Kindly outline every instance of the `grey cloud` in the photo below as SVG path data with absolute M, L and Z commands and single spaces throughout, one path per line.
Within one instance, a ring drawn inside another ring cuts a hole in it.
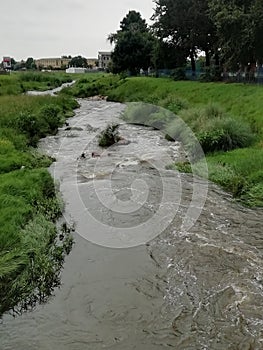
M 2 55 L 10 55 L 18 59 L 25 58 L 29 55 L 34 57 L 49 56 L 59 56 L 63 54 L 81 54 L 85 56 L 97 56 L 98 50 L 110 50 L 111 46 L 106 40 L 109 33 L 114 32 L 118 29 L 121 19 L 126 15 L 129 10 L 134 9 L 142 13 L 142 16 L 148 20 L 152 13 L 153 0 L 115 0 L 111 2 L 107 0 L 52 0 L 44 2 L 43 0 L 12 0 L 12 7 L 13 11 L 10 11 L 10 3 L 5 2 L 1 3 L 0 22 L 1 41 L 0 50 L 0 60 Z

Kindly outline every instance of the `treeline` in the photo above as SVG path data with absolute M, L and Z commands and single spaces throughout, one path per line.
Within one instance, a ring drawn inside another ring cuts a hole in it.
M 44 67 L 40 65 L 37 65 L 36 60 L 32 57 L 28 57 L 25 61 L 23 60 L 19 62 L 18 62 L 13 58 L 11 58 L 10 66 L 8 70 L 20 71 L 20 70 L 24 71 L 25 70 L 42 70 L 43 68 L 47 68 L 48 70 L 52 70 L 55 68 L 50 65 L 48 67 Z M 54 69 L 59 70 L 65 70 L 68 66 L 71 67 L 77 67 L 88 68 L 92 69 L 93 65 L 89 64 L 88 59 L 79 55 L 74 57 L 70 56 L 62 56 L 62 59 L 66 59 L 68 60 L 68 64 L 67 65 L 63 64 L 62 63 L 60 68 L 57 67 Z M 6 69 L 2 61 L 0 64 L 0 71 L 2 71 Z
M 155 0 L 155 9 L 152 17 L 153 23 L 150 27 L 137 11 L 130 11 L 122 21 L 119 30 L 108 37 L 111 43 L 115 43 L 112 58 L 112 71 L 117 73 L 128 70 L 132 74 L 138 73 L 140 69 L 147 70 L 149 66 L 155 69 L 173 69 L 177 67 L 183 67 L 189 62 L 194 75 L 196 70 L 196 60 L 202 51 L 205 57 L 204 65 L 207 71 L 215 76 L 220 77 L 223 71 L 243 72 L 253 72 L 257 66 L 261 66 L 263 62 L 263 2 L 258 0 Z

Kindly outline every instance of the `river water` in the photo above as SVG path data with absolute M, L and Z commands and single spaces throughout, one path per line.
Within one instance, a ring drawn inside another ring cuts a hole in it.
M 40 149 L 57 159 L 51 170 L 60 188 L 65 204 L 65 219 L 76 226 L 75 244 L 71 253 L 67 258 L 62 273 L 62 283 L 47 304 L 37 306 L 35 310 L 16 317 L 5 315 L 0 326 L 0 348 L 6 350 L 12 349 L 27 350 L 39 349 L 78 350 L 121 349 L 154 350 L 172 348 L 186 350 L 259 350 L 263 348 L 263 268 L 262 211 L 244 208 L 232 202 L 231 197 L 209 182 L 208 191 L 206 181 L 165 169 L 165 165 L 184 156 L 179 144 L 166 141 L 160 132 L 146 127 L 124 124 L 120 126 L 120 135 L 125 139 L 104 151 L 99 148 L 96 136 L 108 123 L 121 122 L 119 117 L 126 106 L 122 104 L 82 99 L 75 117 L 68 120 L 69 125 L 63 127 L 56 136 L 48 137 L 41 141 Z M 186 229 L 182 222 L 192 202 L 193 193 L 197 187 L 200 201 L 194 200 L 195 212 L 193 224 Z

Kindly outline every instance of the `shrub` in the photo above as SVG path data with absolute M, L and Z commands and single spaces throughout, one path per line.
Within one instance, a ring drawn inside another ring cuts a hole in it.
M 10 141 L 14 145 L 15 149 L 20 151 L 24 151 L 26 150 L 28 145 L 28 141 L 25 135 L 17 133 L 16 130 L 9 128 L 0 128 L 0 139 L 5 139 Z
M 39 138 L 38 136 L 40 132 L 41 127 L 38 119 L 37 116 L 32 114 L 28 112 L 21 112 L 15 121 L 15 123 L 19 131 L 26 134 L 29 140 L 29 144 L 32 146 L 36 146 L 37 143 Z
M 62 112 L 60 106 L 56 105 L 46 105 L 42 107 L 39 112 L 39 118 L 46 122 L 48 124 L 49 128 L 49 130 L 47 130 L 47 133 L 53 133 L 57 131 L 58 126 L 60 126 L 61 122 L 61 116 Z
M 173 139 L 181 141 L 185 144 L 191 143 L 195 146 L 195 143 L 191 142 L 191 133 L 186 133 L 187 128 L 186 125 L 190 127 L 195 134 L 197 139 L 202 147 L 204 152 L 206 153 L 218 151 L 229 151 L 238 148 L 242 148 L 250 146 L 254 142 L 255 138 L 248 123 L 237 119 L 235 119 L 223 111 L 221 107 L 215 104 L 210 104 L 203 108 L 196 108 L 185 110 L 180 113 L 179 114 L 182 119 L 174 119 L 168 126 L 166 130 L 167 132 Z M 182 120 L 187 124 L 185 125 Z
M 254 185 L 247 189 L 247 192 L 242 194 L 241 196 L 241 200 L 245 202 L 247 205 L 251 206 L 255 207 L 253 206 L 263 207 L 263 181 L 259 183 Z
M 185 70 L 185 68 L 177 68 L 172 72 L 171 76 L 173 80 L 178 81 L 183 80 L 187 80 Z
M 118 124 L 111 124 L 113 125 L 108 125 L 105 130 L 102 131 L 99 136 L 99 146 L 103 147 L 107 147 L 112 145 L 119 141 L 120 139 L 118 130 L 119 126 Z
M 207 67 L 205 68 L 205 72 L 200 75 L 199 80 L 201 82 L 217 82 L 222 80 L 221 73 L 221 68 L 216 66 L 214 67 Z
M 173 94 L 170 94 L 158 103 L 162 107 L 167 109 L 176 114 L 177 113 L 181 110 L 190 108 L 189 107 L 189 103 L 187 100 L 178 97 Z
M 205 153 L 217 151 L 227 151 L 232 150 L 238 148 L 243 148 L 247 147 L 251 145 L 255 139 L 252 133 L 249 125 L 243 121 L 239 121 L 230 117 L 227 117 L 219 120 L 215 120 L 213 125 L 209 124 L 209 129 L 206 131 L 201 131 L 198 135 L 198 139 Z
M 181 172 L 186 173 L 192 173 L 191 163 L 189 162 L 179 162 L 175 164 L 176 169 Z

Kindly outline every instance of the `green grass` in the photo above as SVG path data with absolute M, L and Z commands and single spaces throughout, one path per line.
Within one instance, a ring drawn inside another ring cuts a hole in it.
M 208 167 L 208 175 L 210 180 L 218 184 L 226 190 L 232 193 L 235 199 L 248 206 L 253 207 L 263 207 L 263 149 L 259 147 L 249 147 L 251 148 L 238 149 L 227 152 L 219 152 L 206 156 L 206 159 Z M 191 173 L 193 172 L 200 176 L 206 176 L 206 170 L 203 162 L 198 162 L 191 165 L 190 163 L 186 162 L 177 163 L 172 165 L 171 168 L 175 168 L 182 172 Z
M 0 106 L 0 247 L 0 315 L 11 308 L 24 309 L 38 301 L 43 302 L 59 281 L 59 273 L 65 256 L 72 244 L 70 233 L 67 229 L 58 240 L 58 231 L 55 224 L 56 219 L 62 214 L 62 202 L 58 199 L 53 180 L 46 168 L 54 161 L 46 156 L 39 155 L 34 148 L 40 138 L 50 134 L 55 134 L 59 126 L 63 124 L 66 117 L 73 115 L 73 109 L 79 105 L 72 97 L 62 95 L 54 97 L 48 96 L 30 96 L 18 94 L 20 90 L 19 75 L 15 77 L 11 76 L 0 76 L 1 85 Z M 40 79 L 32 73 L 23 76 L 29 87 Z M 53 84 L 53 75 L 50 83 Z
M 56 133 L 58 127 L 62 125 L 66 117 L 72 116 L 72 109 L 77 107 L 77 103 L 73 98 L 69 98 L 62 95 L 58 97 L 48 96 L 35 96 L 35 97 L 24 95 L 10 95 L 6 96 L 0 96 L 0 136 L 2 134 L 9 139 L 11 138 L 15 146 L 18 146 L 23 149 L 28 145 L 35 146 L 40 138 L 48 134 L 52 134 Z M 22 139 L 23 135 L 25 144 L 22 146 Z M 13 130 L 12 133 L 6 129 Z M 20 140 L 15 140 L 18 136 Z
M 91 74 L 87 74 L 81 77 L 79 77 L 73 87 L 63 89 L 61 92 L 75 97 L 83 98 L 98 95 L 107 95 L 110 90 L 116 88 L 120 85 L 125 81 L 118 76 L 112 75 L 110 74 L 95 73 Z
M 209 176 L 210 180 L 220 184 L 222 187 L 231 192 L 238 198 L 249 206 L 263 206 L 263 148 L 246 148 L 244 149 L 239 149 L 229 152 L 216 154 L 212 156 L 208 156 L 207 159 L 209 171 Z
M 262 133 L 263 129 L 263 118 L 262 114 L 263 108 L 263 86 L 238 84 L 212 83 L 206 83 L 183 81 L 173 81 L 169 79 L 141 78 L 128 78 L 123 84 L 119 85 L 116 89 L 108 91 L 109 99 L 122 102 L 133 101 L 141 101 L 156 104 L 168 108 L 176 114 L 180 109 L 185 109 L 185 107 L 203 107 L 207 105 L 216 103 L 223 108 L 223 110 L 238 119 L 247 121 L 251 125 L 253 132 Z M 179 102 L 174 105 L 165 102 L 170 100 Z
M 71 90 L 74 96 L 81 97 L 88 97 L 94 88 L 96 93 L 107 95 L 109 100 L 123 102 L 145 102 L 164 107 L 175 113 L 187 108 L 197 108 L 216 103 L 219 106 L 227 113 L 238 119 L 248 122 L 255 133 L 262 133 L 263 129 L 263 119 L 262 115 L 263 107 L 263 86 L 255 85 L 193 82 L 187 81 L 176 81 L 166 78 L 158 78 L 160 79 L 145 77 L 123 78 L 109 74 L 102 76 L 94 76 L 91 81 L 82 82 L 78 82 Z M 87 90 L 87 95 L 84 94 Z
M 27 91 L 32 90 L 42 91 L 58 87 L 62 84 L 67 82 L 71 82 L 73 79 L 72 75 L 69 75 L 65 73 L 51 73 L 43 72 L 45 73 L 37 72 L 13 72 L 9 75 L 0 75 L 0 96 L 9 95 L 17 95 L 23 93 Z
M 166 78 L 159 79 L 146 77 L 124 78 L 110 75 L 91 82 L 83 83 L 82 87 L 75 85 L 74 96 L 85 96 L 85 90 L 90 95 L 93 90 L 98 94 L 107 95 L 109 100 L 123 102 L 138 102 L 138 104 L 130 106 L 124 115 L 125 121 L 148 125 L 161 129 L 167 134 L 167 138 L 179 140 L 183 142 L 193 160 L 198 161 L 196 144 L 200 143 L 207 156 L 209 171 L 209 178 L 230 192 L 243 203 L 252 206 L 263 206 L 262 174 L 263 160 L 263 86 L 255 85 L 216 83 L 207 83 L 184 81 L 176 81 Z M 180 164 L 179 168 L 183 171 L 191 171 L 188 164 Z M 155 106 L 146 106 L 139 102 L 149 103 Z M 156 106 L 163 107 L 165 110 L 154 107 Z M 194 165 L 198 167 L 198 162 Z

